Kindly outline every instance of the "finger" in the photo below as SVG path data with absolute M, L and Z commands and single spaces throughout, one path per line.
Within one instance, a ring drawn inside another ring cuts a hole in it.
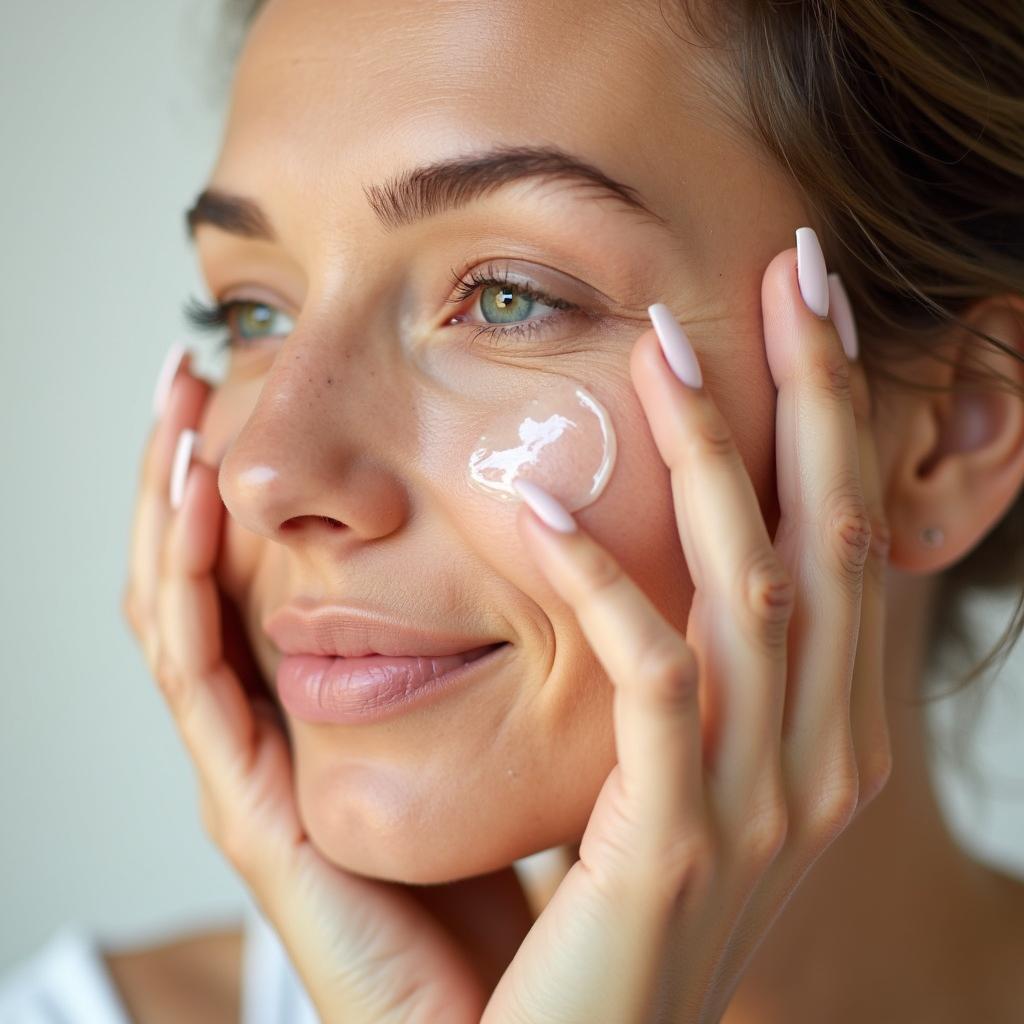
M 572 516 L 549 494 L 532 482 L 520 480 L 515 483 L 527 505 L 517 511 L 517 527 L 533 558 L 559 596 L 572 608 L 588 641 L 614 686 L 613 711 L 617 756 L 623 794 L 636 831 L 634 851 L 639 858 L 674 841 L 704 817 L 704 803 L 698 665 L 684 638 L 663 616 L 607 550 L 574 523 Z M 539 515 L 553 513 L 562 525 L 574 527 L 570 533 L 553 527 Z
M 240 791 L 253 755 L 256 722 L 239 680 L 224 659 L 219 597 L 213 574 L 225 512 L 217 487 L 217 470 L 194 457 L 187 474 L 181 507 L 171 518 L 160 559 L 161 576 L 158 594 L 159 657 L 157 675 L 180 734 L 209 791 L 220 806 L 228 806 Z
M 827 301 L 827 274 L 817 237 L 809 227 L 798 230 L 798 253 L 788 248 L 771 260 L 761 284 L 767 359 L 778 390 L 776 425 L 776 457 L 780 518 L 775 545 L 797 583 L 792 635 L 802 638 L 791 653 L 783 738 L 791 778 L 820 772 L 818 789 L 845 785 L 855 773 L 850 722 L 850 688 L 859 627 L 863 568 L 870 538 L 860 475 L 857 432 L 849 392 L 849 361 L 833 323 L 808 307 L 801 287 L 816 291 L 820 300 Z
M 681 345 L 689 358 L 695 359 L 683 329 L 663 305 L 650 308 L 656 329 L 640 336 L 630 359 L 633 378 L 661 457 L 669 468 L 677 524 L 685 555 L 696 585 L 686 640 L 700 655 L 715 728 L 708 757 L 716 799 L 734 824 L 777 802 L 781 786 L 780 742 L 787 667 L 787 625 L 793 602 L 792 584 L 772 546 L 754 486 L 724 418 L 706 387 L 692 388 L 678 380 L 657 341 L 661 334 L 666 353 Z
M 891 772 L 891 751 L 884 691 L 885 577 L 890 539 L 874 434 L 872 430 L 870 393 L 863 366 L 857 361 L 850 366 L 853 404 L 858 434 L 858 448 L 865 502 L 871 525 L 871 546 L 865 568 L 861 604 L 861 615 L 851 692 L 851 721 L 858 772 L 858 811 L 871 802 L 887 781 Z
M 132 607 L 136 631 L 155 621 L 159 553 L 169 514 L 167 495 L 171 464 L 181 430 L 197 425 L 210 390 L 210 385 L 190 373 L 190 354 L 185 352 L 173 375 L 161 375 L 166 382 L 162 411 L 149 437 L 142 458 L 131 535 L 128 568 L 123 601 Z

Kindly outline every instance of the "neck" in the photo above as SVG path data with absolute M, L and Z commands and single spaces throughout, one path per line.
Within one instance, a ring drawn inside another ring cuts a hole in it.
M 929 762 L 926 707 L 913 704 L 920 690 L 925 651 L 923 645 L 934 586 L 927 578 L 892 575 L 887 590 L 890 611 L 887 619 L 886 692 L 894 768 L 888 784 L 812 867 L 753 956 L 723 1020 L 729 1024 L 769 1024 L 795 1020 L 976 1019 L 969 1010 L 963 1018 L 924 1013 L 939 1000 L 948 1015 L 950 992 L 976 993 L 983 968 L 979 960 L 992 945 L 991 874 L 962 850 L 947 827 L 934 791 Z

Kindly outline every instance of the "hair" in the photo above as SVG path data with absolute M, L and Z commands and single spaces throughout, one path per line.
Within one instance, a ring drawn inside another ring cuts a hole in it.
M 704 63 L 709 94 L 732 129 L 757 143 L 790 176 L 816 218 L 831 268 L 841 275 L 857 319 L 861 359 L 870 380 L 913 389 L 936 390 L 894 372 L 901 358 L 924 355 L 948 361 L 938 342 L 953 325 L 972 338 L 964 362 L 984 344 L 1023 361 L 1024 353 L 960 319 L 976 301 L 997 295 L 1024 298 L 1024 6 L 999 0 L 736 0 L 730 3 L 660 0 L 660 13 L 671 31 L 685 23 L 715 58 Z M 1002 665 L 1024 629 L 1024 494 L 1019 493 L 1009 510 L 968 555 L 940 574 L 928 636 L 928 657 L 920 703 L 958 692 Z M 970 598 L 981 592 L 1003 593 L 1013 587 L 1019 591 L 1011 619 L 994 647 L 980 658 L 969 620 Z M 235 48 L 265 0 L 225 0 L 226 24 L 236 29 Z M 1024 399 L 1017 381 L 978 364 L 961 372 L 984 387 L 1004 388 Z M 948 667 L 951 656 L 971 665 L 945 693 L 933 686 Z M 960 729 L 954 753 L 963 768 L 967 728 Z M 1024 323 L 1023 307 L 1007 303 L 1007 311 Z M 980 700 L 976 700 L 969 721 L 976 722 Z

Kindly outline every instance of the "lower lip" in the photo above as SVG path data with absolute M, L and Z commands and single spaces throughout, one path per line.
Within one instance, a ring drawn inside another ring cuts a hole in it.
M 432 658 L 373 656 L 354 658 L 314 655 L 284 655 L 277 669 L 276 686 L 282 705 L 289 714 L 301 720 L 313 723 L 353 724 L 385 719 L 422 706 L 451 692 L 475 676 L 489 669 L 509 644 L 504 643 L 470 652 L 474 660 L 460 662 L 457 656 Z

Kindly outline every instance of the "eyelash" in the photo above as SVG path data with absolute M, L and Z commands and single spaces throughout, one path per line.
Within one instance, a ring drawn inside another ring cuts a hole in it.
M 497 285 L 515 290 L 518 295 L 537 301 L 567 313 L 586 313 L 577 305 L 510 280 L 507 270 L 496 270 L 492 264 L 484 268 L 475 270 L 465 279 L 459 278 L 453 267 L 449 269 L 456 295 L 447 302 L 461 302 L 478 290 Z M 540 319 L 527 320 L 510 327 L 495 324 L 479 326 L 470 337 L 471 341 L 482 334 L 494 334 L 504 339 L 513 338 L 533 338 L 549 329 L 552 321 L 561 320 L 562 316 L 549 315 Z
M 518 296 L 528 298 L 567 313 L 586 313 L 582 307 L 511 280 L 506 270 L 495 270 L 492 264 L 482 269 L 473 270 L 466 280 L 458 276 L 454 268 L 450 268 L 456 295 L 446 302 L 462 302 L 478 290 L 497 285 L 514 290 Z M 201 331 L 215 331 L 230 327 L 231 312 L 237 307 L 249 305 L 264 305 L 272 309 L 277 308 L 256 300 L 238 299 L 208 305 L 190 295 L 183 307 L 184 318 L 191 326 Z M 493 334 L 503 339 L 516 338 L 533 339 L 549 329 L 552 321 L 561 320 L 562 316 L 551 315 L 538 319 L 526 320 L 512 326 L 493 324 L 477 327 L 469 340 L 473 340 L 483 334 Z M 217 341 L 217 349 L 221 350 L 232 347 L 231 332 Z

